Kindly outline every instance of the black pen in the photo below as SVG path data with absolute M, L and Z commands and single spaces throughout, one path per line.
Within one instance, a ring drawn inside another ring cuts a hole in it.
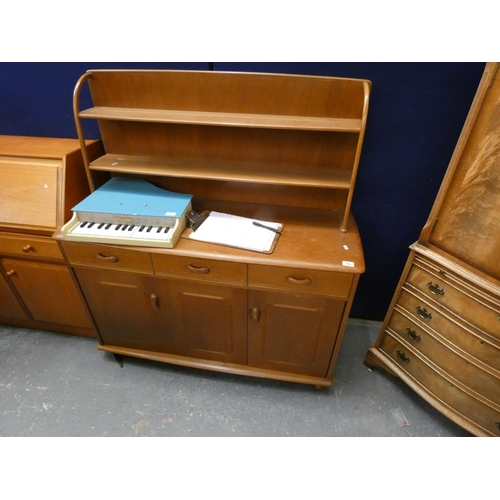
M 282 233 L 280 230 L 270 227 L 267 226 L 255 221 L 253 221 L 253 225 L 266 229 L 267 229 L 281 235 Z

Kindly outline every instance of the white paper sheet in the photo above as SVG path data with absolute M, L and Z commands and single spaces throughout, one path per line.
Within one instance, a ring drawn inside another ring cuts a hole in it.
M 257 222 L 270 228 L 279 229 L 281 225 L 275 222 L 271 222 L 237 216 L 213 211 L 198 229 L 190 234 L 189 238 L 200 241 L 225 245 L 258 252 L 265 252 L 271 249 L 273 241 L 276 236 L 275 232 L 266 228 L 255 226 L 253 222 Z

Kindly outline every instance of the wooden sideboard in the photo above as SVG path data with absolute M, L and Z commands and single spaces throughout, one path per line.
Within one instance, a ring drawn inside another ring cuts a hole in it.
M 67 139 L 9 136 L 0 136 L 0 320 L 1 324 L 96 337 L 95 331 L 80 292 L 57 242 L 51 237 L 53 232 L 58 229 L 70 218 L 72 206 L 89 194 L 89 190 L 79 140 Z M 87 154 L 93 158 L 102 154 L 101 144 L 96 141 L 86 141 Z
M 106 154 L 90 162 L 85 158 L 90 187 L 94 188 L 96 173 L 139 177 L 167 190 L 193 195 L 193 208 L 199 213 L 209 210 L 283 223 L 285 227 L 271 255 L 199 242 L 181 236 L 174 249 L 164 249 L 65 241 L 62 233 L 56 235 L 78 280 L 98 330 L 99 350 L 216 371 L 328 386 L 332 384 L 335 363 L 359 277 L 365 271 L 362 243 L 350 209 L 368 112 L 370 82 L 362 80 L 285 75 L 176 71 L 100 71 L 88 71 L 78 82 L 75 91 L 75 119 L 83 151 L 86 147 L 81 124 L 82 119 L 98 119 Z M 88 83 L 94 108 L 79 110 L 80 92 Z
M 368 351 L 365 362 L 368 366 L 383 368 L 398 376 L 437 409 L 473 434 L 480 436 L 500 436 L 500 138 L 500 76 L 497 63 L 488 63 L 432 211 L 418 241 L 412 245 L 409 257 L 375 345 Z

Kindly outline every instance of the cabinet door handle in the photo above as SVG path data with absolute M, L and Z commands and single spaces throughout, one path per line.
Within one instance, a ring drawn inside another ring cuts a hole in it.
M 425 308 L 421 308 L 420 306 L 417 306 L 416 309 L 419 316 L 423 319 L 432 319 L 432 314 L 428 312 Z
M 260 320 L 260 312 L 259 308 L 255 307 L 251 309 L 251 318 L 254 323 L 258 323 Z
M 159 308 L 159 297 L 155 294 L 154 293 L 150 295 L 150 299 L 153 306 L 157 308 Z
M 34 249 L 32 245 L 29 244 L 25 246 L 22 249 L 22 251 L 25 253 L 29 253 L 30 251 L 34 251 Z
M 414 340 L 416 341 L 420 341 L 422 337 L 413 330 L 409 328 L 407 328 L 406 331 L 409 337 Z
M 190 272 L 198 274 L 207 274 L 210 272 L 210 268 L 207 266 L 197 266 L 193 264 L 188 264 L 188 266 L 187 267 Z
M 6 274 L 9 277 L 11 277 L 15 275 L 16 273 L 16 271 L 12 269 L 12 270 L 7 271 Z
M 288 275 L 286 279 L 287 282 L 293 285 L 297 285 L 306 286 L 311 284 L 312 280 L 308 277 L 304 278 L 297 278 L 292 275 Z
M 433 284 L 432 282 L 428 282 L 427 285 L 430 291 L 433 295 L 444 295 L 444 290 L 441 288 L 440 288 L 438 284 Z
M 119 259 L 116 255 L 112 255 L 108 256 L 101 252 L 100 251 L 97 255 L 98 258 L 106 261 L 115 263 L 119 261 Z
M 410 360 L 404 353 L 399 350 L 396 351 L 398 357 L 404 362 L 409 362 Z

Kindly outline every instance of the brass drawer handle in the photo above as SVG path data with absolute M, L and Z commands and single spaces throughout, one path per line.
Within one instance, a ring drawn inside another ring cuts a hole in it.
M 7 271 L 6 274 L 9 277 L 11 277 L 15 275 L 16 273 L 16 271 L 12 269 L 12 270 Z
M 428 312 L 425 308 L 421 308 L 420 306 L 417 306 L 416 309 L 419 316 L 423 319 L 432 319 L 432 314 Z
M 430 291 L 433 295 L 444 295 L 444 290 L 441 288 L 440 288 L 438 284 L 433 284 L 432 282 L 428 282 L 427 285 Z
M 188 264 L 187 268 L 188 268 L 189 271 L 198 274 L 206 274 L 210 273 L 210 268 L 207 266 L 197 266 L 193 264 Z
M 398 357 L 404 362 L 409 362 L 410 360 L 404 353 L 399 350 L 396 351 Z
M 22 251 L 25 253 L 29 253 L 30 251 L 34 251 L 34 247 L 31 245 L 29 244 L 25 246 L 22 249 Z
M 306 286 L 311 284 L 312 280 L 308 277 L 304 278 L 297 278 L 291 275 L 288 275 L 286 279 L 287 282 L 293 285 L 297 285 Z
M 421 336 L 418 334 L 413 330 L 409 328 L 406 328 L 406 331 L 409 337 L 417 342 L 421 340 Z
M 105 261 L 115 263 L 119 261 L 119 259 L 116 255 L 112 255 L 108 256 L 101 252 L 100 251 L 97 255 L 98 258 Z

